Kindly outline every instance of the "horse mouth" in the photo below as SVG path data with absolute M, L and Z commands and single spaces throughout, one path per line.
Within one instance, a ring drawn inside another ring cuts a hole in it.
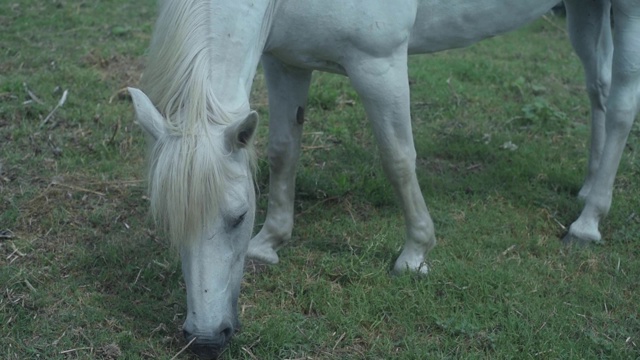
M 229 343 L 234 333 L 237 332 L 237 329 L 232 330 L 221 339 L 215 340 L 208 339 L 204 336 L 200 336 L 188 333 L 189 332 L 183 330 L 184 337 L 187 342 L 186 349 L 203 360 L 208 360 L 217 359 L 225 349 Z
M 193 344 L 189 346 L 189 350 L 199 358 L 203 360 L 213 360 L 218 358 L 226 345 L 208 344 L 204 343 L 200 344 L 194 342 Z

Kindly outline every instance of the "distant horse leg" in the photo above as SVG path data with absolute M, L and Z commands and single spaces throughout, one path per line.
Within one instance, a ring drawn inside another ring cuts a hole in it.
M 277 249 L 281 244 L 290 239 L 293 225 L 295 178 L 297 163 L 299 158 L 304 117 L 304 107 L 306 103 L 311 76 L 311 71 L 288 67 L 276 59 L 268 55 L 264 55 L 262 60 L 268 91 L 270 113 L 268 155 L 270 170 L 270 174 L 267 215 L 263 226 L 259 233 L 250 241 L 247 256 L 268 263 L 274 264 L 278 262 Z
M 412 135 L 410 113 L 409 85 L 407 71 L 407 50 L 400 49 L 392 58 L 382 59 L 360 59 L 352 66 L 346 65 L 347 72 L 355 89 L 359 93 L 374 131 L 381 155 L 383 168 L 395 191 L 404 212 L 406 229 L 406 238 L 404 247 L 394 266 L 394 272 L 412 271 L 424 274 L 429 270 L 425 262 L 425 255 L 435 244 L 434 226 L 421 192 L 415 172 L 416 164 L 416 154 Z
M 584 199 L 592 188 L 601 158 L 605 140 L 605 124 L 606 102 L 609 95 L 611 80 L 611 65 L 613 53 L 613 47 L 610 22 L 610 1 L 598 1 L 566 0 L 569 35 L 571 42 L 583 65 L 586 79 L 586 86 L 591 105 L 591 131 L 590 152 L 587 173 L 584 183 L 579 193 L 579 197 Z
M 598 230 L 599 221 L 608 213 L 611 205 L 614 180 L 629 133 L 640 105 L 640 5 L 640 0 L 614 0 L 612 4 L 615 21 L 614 34 L 614 49 L 612 68 L 612 78 L 610 94 L 607 100 L 606 107 L 605 142 L 601 160 L 591 188 L 585 199 L 585 206 L 579 217 L 570 227 L 569 232 L 565 238 L 565 242 L 601 242 L 601 236 Z

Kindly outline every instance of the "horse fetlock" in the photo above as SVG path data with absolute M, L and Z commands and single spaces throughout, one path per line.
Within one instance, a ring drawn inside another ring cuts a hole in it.
M 273 248 L 277 248 L 284 243 L 289 241 L 291 239 L 293 226 L 293 222 L 287 215 L 286 219 L 282 219 L 279 221 L 267 221 L 259 233 L 256 238 L 262 237 L 262 241 L 265 243 L 269 243 Z
M 260 243 L 254 244 L 254 241 L 252 240 L 249 245 L 247 252 L 247 257 L 262 262 L 269 264 L 276 264 L 279 262 L 279 258 L 277 254 L 275 249 L 269 244 L 264 243 Z
M 434 228 L 433 223 L 429 217 L 428 221 L 421 222 L 418 224 L 407 224 L 407 239 L 405 247 L 415 247 L 417 251 L 428 252 L 436 245 L 436 241 Z
M 276 252 L 279 247 L 290 240 L 291 236 L 291 226 L 284 230 L 273 227 L 269 227 L 265 224 L 263 228 L 249 243 L 247 255 L 250 258 L 271 264 L 276 264 L 280 261 Z

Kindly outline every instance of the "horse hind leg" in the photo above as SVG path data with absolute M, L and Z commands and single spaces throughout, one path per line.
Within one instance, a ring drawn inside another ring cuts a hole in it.
M 610 21 L 610 1 L 599 1 L 567 0 L 565 4 L 567 9 L 567 17 L 568 27 L 571 43 L 583 66 L 585 74 L 586 86 L 591 106 L 591 133 L 589 159 L 586 176 L 582 187 L 579 192 L 579 197 L 585 199 L 593 185 L 601 159 L 605 141 L 605 128 L 606 102 L 610 92 L 613 49 Z
M 612 66 L 612 79 L 610 93 L 606 105 L 605 140 L 599 167 L 595 175 L 592 187 L 585 198 L 585 205 L 578 219 L 572 223 L 564 241 L 581 243 L 596 242 L 601 242 L 601 235 L 598 229 L 599 222 L 608 212 L 611 206 L 614 180 L 630 130 L 640 107 L 640 8 L 638 0 L 613 0 L 613 8 L 615 21 L 614 36 L 614 50 Z
M 404 212 L 406 231 L 406 237 L 404 247 L 392 270 L 397 273 L 407 271 L 427 273 L 428 269 L 425 259 L 426 254 L 436 243 L 433 223 L 422 195 L 415 172 L 416 162 L 416 154 L 414 146 L 411 127 L 406 49 L 400 49 L 393 58 L 385 59 L 359 59 L 354 66 L 346 66 L 347 72 L 355 89 L 359 94 L 373 128 L 378 145 L 384 170 L 395 191 Z
M 269 126 L 268 155 L 270 174 L 267 215 L 264 223 L 258 234 L 250 241 L 247 256 L 257 260 L 272 264 L 278 263 L 279 259 L 276 251 L 278 247 L 291 238 L 293 223 L 295 179 L 296 168 L 300 153 L 301 139 L 304 117 L 304 107 L 306 103 L 311 77 L 311 71 L 288 67 L 276 59 L 268 55 L 264 55 L 262 61 L 268 90 L 270 117 Z

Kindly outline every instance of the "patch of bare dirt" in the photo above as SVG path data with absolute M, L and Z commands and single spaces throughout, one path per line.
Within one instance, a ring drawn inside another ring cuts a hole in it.
M 141 57 L 135 57 L 127 55 L 118 54 L 104 57 L 92 51 L 84 56 L 83 60 L 85 64 L 96 69 L 101 73 L 101 77 L 103 81 L 113 81 L 120 87 L 124 88 L 126 86 L 138 83 L 141 77 L 144 66 L 144 59 Z

